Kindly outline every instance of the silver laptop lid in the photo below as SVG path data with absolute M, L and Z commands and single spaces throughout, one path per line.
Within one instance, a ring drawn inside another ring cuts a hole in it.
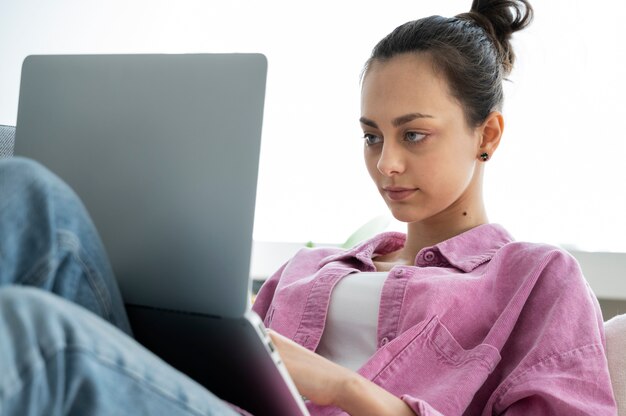
M 23 63 L 16 133 L 16 154 L 39 160 L 67 182 L 83 200 L 101 235 L 126 302 L 131 304 L 231 317 L 242 316 L 248 306 L 250 258 L 267 64 L 262 54 L 198 54 L 194 55 L 119 55 L 29 56 Z

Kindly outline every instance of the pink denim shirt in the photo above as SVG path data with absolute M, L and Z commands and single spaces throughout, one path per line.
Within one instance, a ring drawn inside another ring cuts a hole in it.
M 417 415 L 617 415 L 606 359 L 602 316 L 596 299 L 585 280 L 575 259 L 561 249 L 546 245 L 517 242 L 499 225 L 486 224 L 420 251 L 413 266 L 395 266 L 384 283 L 380 300 L 377 335 L 378 350 L 357 372 L 405 401 Z M 312 351 L 316 350 L 323 331 L 331 293 L 335 284 L 347 274 L 375 270 L 372 258 L 401 248 L 405 242 L 405 234 L 388 231 L 347 251 L 331 248 L 303 249 L 267 280 L 259 292 L 253 308 L 269 327 Z M 306 403 L 312 415 L 346 415 L 341 409 Z

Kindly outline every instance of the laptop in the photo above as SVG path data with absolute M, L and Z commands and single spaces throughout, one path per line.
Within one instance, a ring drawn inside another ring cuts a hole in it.
M 198 381 L 216 395 L 257 416 L 268 415 L 308 415 L 307 409 L 271 342 L 259 317 L 250 308 L 250 260 L 267 65 L 266 58 L 260 54 L 207 54 L 147 55 L 37 55 L 27 57 L 23 63 L 16 130 L 15 155 L 36 159 L 66 181 L 82 199 L 100 233 L 122 293 L 136 339 L 173 366 Z

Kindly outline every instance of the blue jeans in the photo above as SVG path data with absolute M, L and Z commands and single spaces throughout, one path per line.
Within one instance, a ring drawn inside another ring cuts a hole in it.
M 186 376 L 178 372 L 133 340 L 121 297 L 100 239 L 83 205 L 67 185 L 40 165 L 26 158 L 0 159 L 0 415 L 234 415 L 238 414 L 227 404 Z

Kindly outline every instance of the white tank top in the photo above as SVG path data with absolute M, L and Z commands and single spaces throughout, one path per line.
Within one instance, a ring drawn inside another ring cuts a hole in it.
M 358 370 L 377 350 L 377 329 L 380 298 L 383 285 L 389 272 L 362 272 L 348 275 L 337 283 L 332 292 L 324 330 L 316 351 L 317 353 L 338 364 L 354 371 Z

